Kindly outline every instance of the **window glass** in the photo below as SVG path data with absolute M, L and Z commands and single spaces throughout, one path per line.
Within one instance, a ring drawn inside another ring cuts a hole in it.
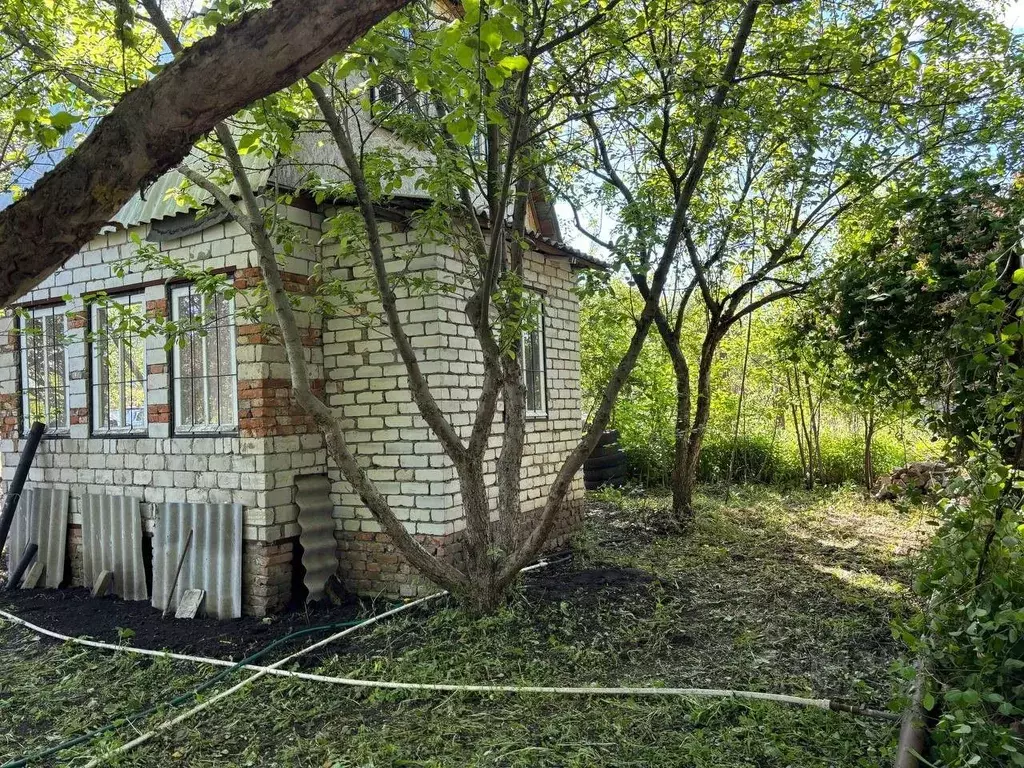
M 179 432 L 214 432 L 232 430 L 237 426 L 237 380 L 233 302 L 220 296 L 207 297 L 196 293 L 190 284 L 172 290 L 172 319 L 186 331 L 175 342 L 173 360 L 175 429 Z
M 94 432 L 117 434 L 145 433 L 147 428 L 145 342 L 138 332 L 144 317 L 144 299 L 141 293 L 115 299 L 116 306 L 94 306 L 92 310 L 91 344 L 92 350 L 92 419 Z
M 536 328 L 523 334 L 523 353 L 522 364 L 526 388 L 526 412 L 528 416 L 546 416 L 546 383 L 545 379 L 546 367 L 544 343 L 544 320 L 543 305 L 541 305 L 539 315 L 537 319 Z
M 27 433 L 33 422 L 42 421 L 50 432 L 66 431 L 70 425 L 66 394 L 68 390 L 66 320 L 63 305 L 52 307 L 30 310 L 28 316 L 21 319 L 19 340 L 21 353 L 22 383 L 22 405 L 23 427 Z

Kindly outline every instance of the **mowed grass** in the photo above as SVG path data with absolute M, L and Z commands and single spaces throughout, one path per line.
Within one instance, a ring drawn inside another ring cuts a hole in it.
M 785 494 L 758 488 L 734 489 L 728 506 L 711 493 L 701 499 L 697 526 L 685 537 L 661 533 L 664 496 L 613 494 L 591 499 L 588 526 L 575 546 L 573 561 L 530 578 L 497 615 L 474 619 L 445 601 L 427 605 L 352 637 L 319 666 L 324 674 L 384 680 L 545 685 L 667 686 L 747 689 L 844 700 L 883 708 L 900 694 L 901 685 L 890 669 L 900 650 L 887 625 L 910 608 L 910 561 L 925 529 L 920 514 L 862 501 L 857 491 Z M 896 727 L 887 721 L 773 704 L 731 700 L 405 692 L 361 689 L 266 677 L 143 746 L 106 764 L 138 766 L 751 766 L 881 766 L 890 762 Z M 173 697 L 217 672 L 213 668 L 44 643 L 20 628 L 0 624 L 0 758 L 13 759 Z M 143 720 L 123 723 L 113 734 L 61 753 L 60 764 L 80 765 L 178 712 L 170 710 Z M 236 676 L 203 694 L 209 696 L 241 678 Z

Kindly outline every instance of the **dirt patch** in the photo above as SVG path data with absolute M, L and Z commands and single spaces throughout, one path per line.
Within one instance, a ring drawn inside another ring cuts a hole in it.
M 386 609 L 388 605 L 365 603 L 354 598 L 342 605 L 328 603 L 312 605 L 306 611 L 291 611 L 266 619 L 247 617 L 231 620 L 204 618 L 189 620 L 161 619 L 161 612 L 145 601 L 124 601 L 114 597 L 94 599 L 85 587 L 55 590 L 21 590 L 0 594 L 0 608 L 38 626 L 73 637 L 83 637 L 106 642 L 238 661 L 274 641 L 299 630 L 358 619 Z M 275 659 L 282 649 L 294 650 L 327 636 L 326 632 L 301 637 L 275 650 Z
M 526 596 L 552 602 L 570 601 L 576 607 L 585 607 L 596 600 L 615 599 L 648 593 L 648 586 L 656 580 L 652 574 L 638 569 L 605 564 L 577 570 L 572 559 L 564 561 L 527 574 L 524 581 Z
M 305 611 L 291 611 L 265 619 L 248 617 L 232 620 L 201 618 L 190 620 L 161 619 L 161 612 L 144 601 L 125 601 L 115 597 L 93 599 L 85 587 L 55 590 L 20 590 L 0 594 L 0 608 L 36 625 L 69 636 L 236 661 L 262 649 L 274 641 L 300 630 L 363 618 L 389 608 L 385 602 L 364 602 L 352 597 L 345 605 L 313 604 Z M 543 569 L 525 574 L 523 595 L 530 604 L 568 605 L 580 615 L 588 615 L 596 606 L 614 604 L 631 606 L 631 610 L 646 614 L 653 605 L 650 590 L 659 581 L 647 571 L 608 564 L 582 568 L 569 556 Z M 314 667 L 343 649 L 351 653 L 395 653 L 419 641 L 415 632 L 407 638 L 388 636 L 386 649 L 376 648 L 376 639 L 362 635 L 353 638 L 352 643 L 334 644 L 300 659 L 301 667 Z M 274 659 L 317 641 L 330 633 L 326 631 L 293 639 L 271 652 Z

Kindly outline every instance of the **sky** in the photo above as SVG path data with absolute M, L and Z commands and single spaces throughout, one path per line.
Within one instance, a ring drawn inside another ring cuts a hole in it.
M 1020 29 L 1024 30 L 1024 0 L 1018 0 L 1009 5 L 1004 15 L 1005 23 L 1012 29 Z
M 579 233 L 573 225 L 571 210 L 565 204 L 559 203 L 556 207 L 557 213 L 562 222 L 563 238 L 570 245 L 582 251 L 601 255 L 601 249 L 595 247 L 589 239 Z M 71 133 L 61 143 L 60 148 L 45 154 L 35 166 L 18 174 L 17 183 L 23 187 L 29 187 L 47 170 L 55 164 L 66 150 L 67 144 L 74 140 Z M 1024 32 L 1024 0 L 1013 0 L 1006 7 L 1003 17 L 1006 25 L 1012 29 Z M 596 228 L 599 234 L 603 236 L 609 235 L 616 224 L 612 216 L 604 214 Z M 194 7 L 196 0 L 168 0 L 173 4 L 182 6 L 177 10 L 186 11 Z M 11 195 L 5 190 L 0 190 L 0 210 L 12 203 Z

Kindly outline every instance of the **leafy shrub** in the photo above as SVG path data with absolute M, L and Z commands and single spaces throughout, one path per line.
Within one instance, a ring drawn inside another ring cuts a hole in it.
M 1024 742 L 1010 727 L 1024 715 L 1024 562 L 1021 547 L 1024 519 L 1021 509 L 1024 481 L 1009 482 L 1010 470 L 992 454 L 975 458 L 970 465 L 970 477 L 953 489 L 954 498 L 940 503 L 941 525 L 927 552 L 914 588 L 926 601 L 926 609 L 902 630 L 904 639 L 927 661 L 934 676 L 933 689 L 925 699 L 927 709 L 938 702 L 940 715 L 932 732 L 937 765 L 991 766 L 1024 765 Z
M 781 440 L 770 435 L 740 435 L 734 445 L 730 438 L 713 438 L 706 441 L 700 457 L 699 478 L 701 482 L 722 483 L 728 479 L 733 483 L 749 482 L 789 486 L 802 483 L 802 471 L 796 443 L 789 437 Z M 630 477 L 645 486 L 668 485 L 671 474 L 673 450 L 671 435 L 651 434 L 639 445 L 631 439 L 632 435 L 620 426 L 621 441 L 627 454 Z M 850 433 L 834 435 L 827 433 L 821 439 L 822 476 L 817 480 L 834 485 L 863 482 L 863 437 Z M 876 475 L 886 474 L 905 464 L 934 454 L 926 442 L 917 439 L 905 447 L 897 437 L 887 432 L 882 432 L 873 439 L 873 462 Z
M 792 363 L 779 359 L 778 338 L 786 317 L 765 311 L 756 315 L 748 349 L 746 332 L 731 332 L 724 340 L 713 373 L 714 381 L 710 420 L 699 464 L 698 479 L 703 482 L 725 482 L 732 464 L 732 481 L 796 485 L 802 481 L 802 469 L 786 393 L 781 385 Z M 676 400 L 676 383 L 670 359 L 657 333 L 651 334 L 614 407 L 610 427 L 620 431 L 620 444 L 627 453 L 630 478 L 645 486 L 668 486 L 672 474 Z M 586 296 L 581 307 L 581 324 L 588 332 L 581 334 L 581 379 L 584 409 L 591 410 L 630 338 L 634 326 L 629 287 L 615 281 L 608 292 Z M 822 387 L 814 396 L 821 399 L 821 447 L 822 471 L 815 481 L 836 484 L 863 481 L 863 439 L 857 413 Z M 890 420 L 888 429 L 879 429 L 873 441 L 875 474 L 886 473 L 909 460 L 931 455 L 918 430 L 908 429 L 906 442 L 897 438 L 897 423 Z M 682 326 L 691 348 L 699 346 L 702 336 L 699 312 Z M 741 390 L 743 394 L 741 428 L 734 442 Z M 749 363 L 743 376 L 743 359 Z

